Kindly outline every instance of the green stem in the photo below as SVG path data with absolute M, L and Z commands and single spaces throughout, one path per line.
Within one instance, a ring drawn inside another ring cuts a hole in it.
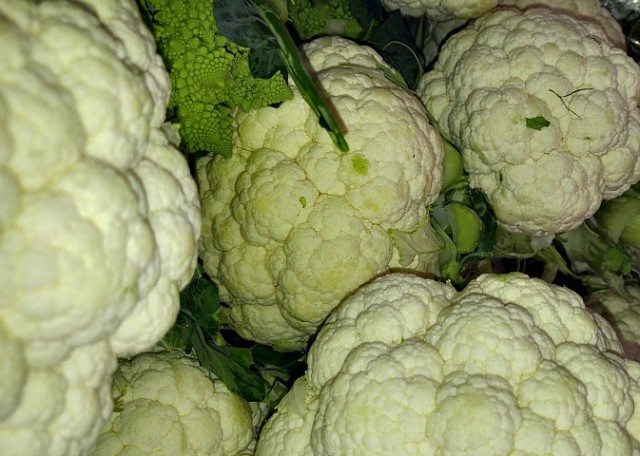
M 283 61 L 296 86 L 304 99 L 319 119 L 322 126 L 326 129 L 341 153 L 347 153 L 349 148 L 341 129 L 326 101 L 317 88 L 299 53 L 297 46 L 285 25 L 267 0 L 249 0 L 274 36 L 278 44 Z

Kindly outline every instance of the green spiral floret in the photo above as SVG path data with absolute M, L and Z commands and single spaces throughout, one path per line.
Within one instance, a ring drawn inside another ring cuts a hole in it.
M 220 34 L 216 26 L 213 13 L 214 0 L 140 0 L 150 19 L 150 26 L 158 44 L 159 51 L 168 66 L 173 87 L 169 107 L 179 125 L 183 149 L 188 153 L 203 151 L 229 156 L 232 150 L 232 139 L 233 133 L 230 114 L 236 107 L 246 111 L 278 103 L 291 98 L 292 94 L 284 78 L 279 72 L 269 79 L 256 79 L 251 74 L 248 62 L 249 49 L 237 45 Z

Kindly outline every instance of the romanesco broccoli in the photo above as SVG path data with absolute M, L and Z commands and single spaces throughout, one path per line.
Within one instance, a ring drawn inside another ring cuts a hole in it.
M 346 37 L 356 38 L 363 30 L 353 15 L 350 6 L 349 0 L 288 0 L 288 13 L 294 27 L 299 36 L 303 40 L 307 40 L 322 35 L 336 35 Z
M 179 124 L 183 147 L 186 152 L 206 151 L 228 156 L 232 153 L 232 141 L 231 112 L 237 107 L 245 111 L 263 107 L 290 99 L 292 94 L 283 76 L 279 72 L 269 79 L 257 79 L 251 75 L 248 58 L 249 49 L 237 45 L 220 34 L 216 26 L 213 12 L 214 0 L 139 0 L 143 10 L 148 13 L 150 27 L 156 39 L 160 52 L 168 66 L 173 87 L 169 107 Z

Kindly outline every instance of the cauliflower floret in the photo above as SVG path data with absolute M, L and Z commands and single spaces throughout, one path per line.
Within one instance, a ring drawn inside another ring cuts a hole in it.
M 640 92 L 640 68 L 623 50 L 611 46 L 602 29 L 590 22 L 580 20 L 543 8 L 524 11 L 506 8 L 484 16 L 450 38 L 444 46 L 433 69 L 424 76 L 417 91 L 442 134 L 461 151 L 470 184 L 486 194 L 499 222 L 508 230 L 539 236 L 567 231 L 577 226 L 596 211 L 603 199 L 611 199 L 627 190 L 640 176 L 640 112 L 636 103 Z
M 0 325 L 8 350 L 2 365 L 13 372 L 2 387 L 0 406 L 0 452 L 4 455 L 75 455 L 84 453 L 108 418 L 112 405 L 108 389 L 117 356 L 129 356 L 153 346 L 173 324 L 179 308 L 178 292 L 190 279 L 196 263 L 196 249 L 200 228 L 198 191 L 185 160 L 175 147 L 176 133 L 163 121 L 170 92 L 169 77 L 133 0 L 40 1 L 6 0 L 0 5 L 0 158 Z
M 430 125 L 424 108 L 413 94 L 395 84 L 387 77 L 393 71 L 372 49 L 341 38 L 325 37 L 305 45 L 304 52 L 346 129 L 350 152 L 341 156 L 300 94 L 276 108 L 269 107 L 251 112 L 237 112 L 235 118 L 237 129 L 232 158 L 206 157 L 198 161 L 197 172 L 206 224 L 200 250 L 206 271 L 220 284 L 222 299 L 230 304 L 230 322 L 242 336 L 264 343 L 303 344 L 330 311 L 345 295 L 376 275 L 400 263 L 400 253 L 394 248 L 387 232 L 391 230 L 412 232 L 418 227 L 426 229 L 427 206 L 437 198 L 442 180 L 443 147 L 440 137 Z M 411 260 L 403 257 L 403 266 L 411 266 Z
M 112 415 L 110 423 L 99 436 L 95 446 L 89 451 L 89 456 L 113 456 L 133 454 L 163 456 L 202 456 L 209 455 L 232 456 L 250 453 L 255 442 L 252 409 L 248 402 L 229 391 L 222 381 L 212 376 L 193 358 L 177 351 L 169 352 L 160 351 L 138 355 L 131 360 L 122 361 L 118 367 L 112 393 L 117 399 L 117 408 Z
M 449 285 L 403 273 L 392 273 L 368 283 L 342 302 L 327 319 L 309 350 L 307 373 L 292 388 L 262 430 L 256 449 L 256 456 L 279 454 L 291 444 L 301 455 L 429 455 L 433 454 L 516 455 L 596 455 L 631 454 L 638 449 L 638 376 L 640 364 L 621 357 L 621 345 L 610 325 L 603 318 L 587 309 L 579 295 L 570 290 L 516 273 L 480 276 L 459 292 Z

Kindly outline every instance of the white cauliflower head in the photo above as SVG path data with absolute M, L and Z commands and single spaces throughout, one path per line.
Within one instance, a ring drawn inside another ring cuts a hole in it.
M 440 137 L 429 124 L 425 108 L 413 94 L 392 82 L 393 71 L 372 49 L 341 38 L 329 37 L 318 39 L 305 46 L 304 52 L 318 79 L 347 130 L 346 137 L 351 151 L 341 156 L 300 94 L 276 107 L 236 113 L 237 130 L 232 158 L 208 157 L 199 160 L 197 168 L 205 225 L 200 252 L 206 270 L 220 286 L 223 300 L 231 304 L 230 316 L 233 326 L 244 337 L 266 343 L 302 343 L 346 294 L 394 264 L 408 265 L 409 261 L 394 250 L 388 230 L 412 232 L 419 228 L 430 229 L 425 222 L 427 206 L 437 198 L 442 180 L 443 147 Z
M 7 0 L 0 5 L 0 196 L 0 324 L 12 350 L 5 360 L 23 374 L 23 382 L 9 381 L 9 394 L 16 399 L 0 403 L 0 454 L 76 455 L 87 449 L 112 410 L 108 384 L 117 358 L 137 353 L 155 344 L 174 322 L 179 307 L 178 294 L 194 272 L 200 226 L 199 199 L 186 162 L 172 143 L 177 134 L 163 124 L 170 88 L 168 75 L 133 0 L 41 1 Z
M 591 22 L 577 19 L 544 8 L 523 10 L 504 8 L 480 18 L 445 42 L 433 69 L 422 78 L 418 92 L 442 134 L 461 150 L 470 184 L 486 193 L 500 223 L 508 230 L 536 235 L 564 232 L 574 228 L 596 211 L 602 200 L 619 196 L 640 178 L 640 113 L 637 102 L 640 92 L 640 68 L 623 50 L 611 45 L 601 28 Z
M 433 455 L 437 454 L 510 455 L 596 455 L 631 454 L 639 449 L 640 364 L 620 357 L 621 346 L 614 332 L 602 317 L 586 309 L 581 297 L 571 290 L 517 273 L 480 276 L 459 292 L 447 284 L 396 272 L 374 280 L 346 299 L 328 318 L 310 349 L 306 374 L 285 397 L 260 434 L 256 456 L 282 454 L 291 446 L 300 455 Z
M 158 351 L 139 355 L 130 360 L 123 360 L 118 367 L 113 386 L 113 394 L 117 399 L 117 406 L 106 429 L 102 431 L 95 445 L 89 452 L 89 456 L 151 455 L 158 456 L 235 456 L 243 454 L 251 454 L 255 443 L 252 409 L 249 403 L 229 390 L 222 381 L 214 377 L 200 365 L 197 360 L 178 351 Z

